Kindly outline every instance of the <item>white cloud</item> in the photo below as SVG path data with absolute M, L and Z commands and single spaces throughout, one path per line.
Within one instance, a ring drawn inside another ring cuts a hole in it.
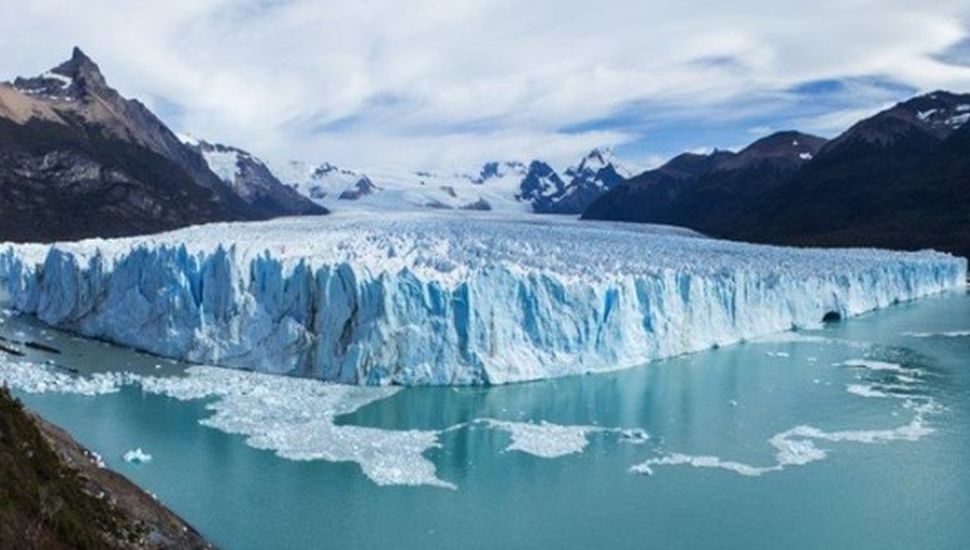
M 640 104 L 682 113 L 709 112 L 729 116 L 753 97 L 767 95 L 786 102 L 788 88 L 807 81 L 872 76 L 921 90 L 940 88 L 970 90 L 970 68 L 942 63 L 937 55 L 965 38 L 970 4 L 945 0 L 914 3 L 902 0 L 819 1 L 814 3 L 605 1 L 593 4 L 576 0 L 540 1 L 484 0 L 448 1 L 308 0 L 170 0 L 163 2 L 0 0 L 0 77 L 35 74 L 61 60 L 76 43 L 98 61 L 115 87 L 159 107 L 176 129 L 243 146 L 267 156 L 329 159 L 352 166 L 392 163 L 454 167 L 498 157 L 544 157 L 560 163 L 576 158 L 590 145 L 617 145 L 641 137 L 636 133 L 592 125 L 597 130 L 570 135 L 561 129 L 611 116 Z M 739 139 L 752 124 L 742 124 Z

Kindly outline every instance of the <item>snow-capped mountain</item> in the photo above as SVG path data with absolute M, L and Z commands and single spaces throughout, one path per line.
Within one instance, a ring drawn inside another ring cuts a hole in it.
M 557 172 L 547 163 L 539 161 L 532 161 L 520 184 L 516 198 L 530 203 L 534 211 L 545 212 L 565 191 L 566 185 Z
M 564 173 L 569 182 L 559 193 L 534 205 L 536 211 L 563 214 L 580 214 L 597 198 L 604 193 L 614 188 L 632 176 L 632 172 L 616 159 L 611 149 L 595 149 L 585 156 L 578 165 L 568 168 Z
M 488 161 L 476 172 L 447 174 L 428 171 L 404 172 L 375 169 L 359 171 L 338 167 L 328 162 L 316 165 L 298 161 L 291 161 L 272 165 L 272 169 L 279 179 L 314 201 L 331 209 L 353 209 L 392 210 L 432 208 L 443 209 L 493 210 L 514 213 L 553 213 L 576 214 L 598 196 L 629 177 L 631 172 L 616 160 L 609 149 L 594 149 L 576 165 L 568 168 L 562 175 L 547 163 L 535 160 L 527 164 L 517 161 Z
M 317 203 L 333 210 L 388 210 L 443 209 L 496 210 L 507 212 L 523 213 L 529 211 L 529 204 L 515 199 L 516 191 L 525 174 L 524 164 L 516 162 L 488 162 L 475 174 L 446 174 L 428 171 L 407 172 L 376 169 L 354 170 L 338 167 L 328 162 L 316 165 L 298 161 L 289 161 L 273 165 L 274 173 L 285 183 Z
M 98 65 L 77 47 L 67 61 L 35 77 L 18 78 L 11 82 L 0 82 L 0 215 L 0 240 L 63 240 L 147 233 L 213 221 L 266 219 L 275 216 L 325 212 L 318 206 L 294 193 L 287 202 L 253 202 L 242 196 L 210 170 L 201 154 L 180 142 L 174 133 L 140 101 L 124 97 L 109 85 Z
M 353 186 L 360 177 L 356 172 L 338 167 L 326 162 L 318 165 L 314 165 L 306 162 L 292 160 L 284 163 L 271 163 L 271 169 L 277 178 L 303 195 L 320 204 L 326 199 L 334 198 L 344 191 Z
M 236 195 L 243 199 L 246 203 L 259 210 L 276 211 L 284 210 L 294 215 L 310 215 L 322 213 L 323 208 L 315 204 L 295 190 L 281 183 L 264 162 L 247 151 L 234 147 L 216 143 L 212 143 L 186 135 L 178 135 L 179 139 L 187 146 L 197 151 L 202 155 L 211 171 L 230 187 Z
M 516 161 L 511 161 L 499 162 L 493 161 L 484 164 L 477 178 L 472 181 L 475 183 L 482 184 L 490 180 L 506 178 L 507 177 L 523 177 L 527 171 L 526 167 L 523 163 Z

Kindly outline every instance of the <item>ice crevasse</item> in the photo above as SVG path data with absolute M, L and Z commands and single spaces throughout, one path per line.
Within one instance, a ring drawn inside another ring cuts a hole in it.
M 713 240 L 683 229 L 538 217 L 514 219 L 491 215 L 402 213 L 375 218 L 363 214 L 199 226 L 152 236 L 71 243 L 0 245 L 0 295 L 10 309 L 34 315 L 49 325 L 170 357 L 201 363 L 318 378 L 342 383 L 386 385 L 506 383 L 617 369 L 788 329 L 818 325 L 826 315 L 844 317 L 966 285 L 966 260 L 931 251 L 910 253 L 870 250 L 817 250 L 774 247 Z

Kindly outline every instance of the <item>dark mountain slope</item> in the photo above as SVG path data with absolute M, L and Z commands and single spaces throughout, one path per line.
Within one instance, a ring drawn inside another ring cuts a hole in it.
M 744 152 L 718 160 L 699 176 L 674 180 L 657 171 L 645 173 L 602 197 L 585 212 L 583 217 L 684 225 L 720 237 L 779 244 L 825 246 L 870 246 L 905 249 L 934 248 L 970 257 L 970 124 L 970 95 L 936 92 L 908 100 L 862 121 L 823 146 L 803 136 L 797 140 L 816 149 L 811 158 L 799 156 L 800 162 L 772 153 L 743 160 Z M 782 153 L 783 147 L 767 150 Z
M 779 132 L 755 142 L 739 152 L 717 151 L 709 155 L 684 154 L 675 158 L 661 168 L 644 173 L 598 199 L 584 212 L 583 217 L 589 219 L 613 219 L 689 226 L 704 231 L 712 231 L 734 222 L 750 201 L 777 186 L 812 158 L 826 141 L 821 138 L 795 132 Z
M 642 173 L 597 198 L 583 213 L 583 219 L 607 219 L 638 222 L 667 223 L 672 217 L 668 210 L 669 204 L 679 196 L 699 177 L 711 171 L 721 162 L 735 153 L 726 151 L 715 151 L 708 155 L 689 153 L 681 154 L 659 168 Z
M 715 233 L 734 238 L 789 244 L 833 246 L 874 246 L 908 249 L 931 247 L 966 255 L 970 252 L 970 209 L 970 129 L 965 124 L 970 112 L 970 96 L 936 92 L 900 104 L 854 126 L 823 149 L 815 160 L 779 187 L 751 202 L 737 222 L 713 228 Z
M 246 151 L 235 147 L 207 142 L 203 140 L 186 140 L 184 144 L 203 155 L 211 170 L 217 174 L 230 189 L 261 216 L 271 217 L 281 212 L 297 215 L 318 215 L 327 213 L 326 209 L 310 200 L 291 187 L 284 184 L 273 174 L 263 161 Z
M 289 208 L 255 208 L 211 172 L 201 154 L 183 145 L 167 127 L 139 102 L 125 99 L 108 86 L 97 65 L 76 48 L 70 60 L 36 78 L 18 79 L 12 84 L 0 83 L 0 212 L 0 240 L 31 241 L 71 240 L 88 237 L 110 237 L 158 231 L 212 221 L 264 219 L 268 217 L 300 213 Z

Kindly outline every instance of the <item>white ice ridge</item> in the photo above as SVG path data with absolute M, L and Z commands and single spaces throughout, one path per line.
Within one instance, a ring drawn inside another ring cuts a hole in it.
M 582 453 L 588 444 L 590 435 L 596 433 L 610 433 L 618 435 L 621 439 L 637 443 L 647 442 L 649 436 L 641 429 L 606 428 L 597 426 L 569 425 L 559 425 L 543 421 L 537 422 L 517 422 L 492 419 L 479 419 L 475 423 L 482 424 L 491 429 L 508 432 L 511 436 L 511 443 L 504 451 L 517 451 L 543 458 L 555 458 L 566 455 Z
M 838 365 L 865 369 L 873 371 L 882 371 L 898 373 L 917 373 L 918 369 L 907 369 L 897 363 L 866 359 L 851 359 L 838 364 Z
M 970 337 L 970 330 L 954 330 L 956 331 L 933 332 L 908 332 L 902 333 L 906 336 L 921 338 L 932 338 L 936 337 L 951 338 L 955 338 Z
M 515 382 L 621 368 L 791 329 L 818 325 L 828 312 L 845 317 L 965 285 L 967 261 L 935 252 L 906 253 L 870 250 L 818 250 L 783 248 L 712 240 L 683 229 L 607 222 L 581 222 L 560 217 L 509 218 L 493 214 L 443 213 L 358 214 L 199 226 L 153 236 L 48 245 L 8 245 L 0 248 L 0 291 L 6 291 L 15 310 L 35 315 L 50 325 L 170 357 L 196 362 L 359 384 L 435 385 Z

